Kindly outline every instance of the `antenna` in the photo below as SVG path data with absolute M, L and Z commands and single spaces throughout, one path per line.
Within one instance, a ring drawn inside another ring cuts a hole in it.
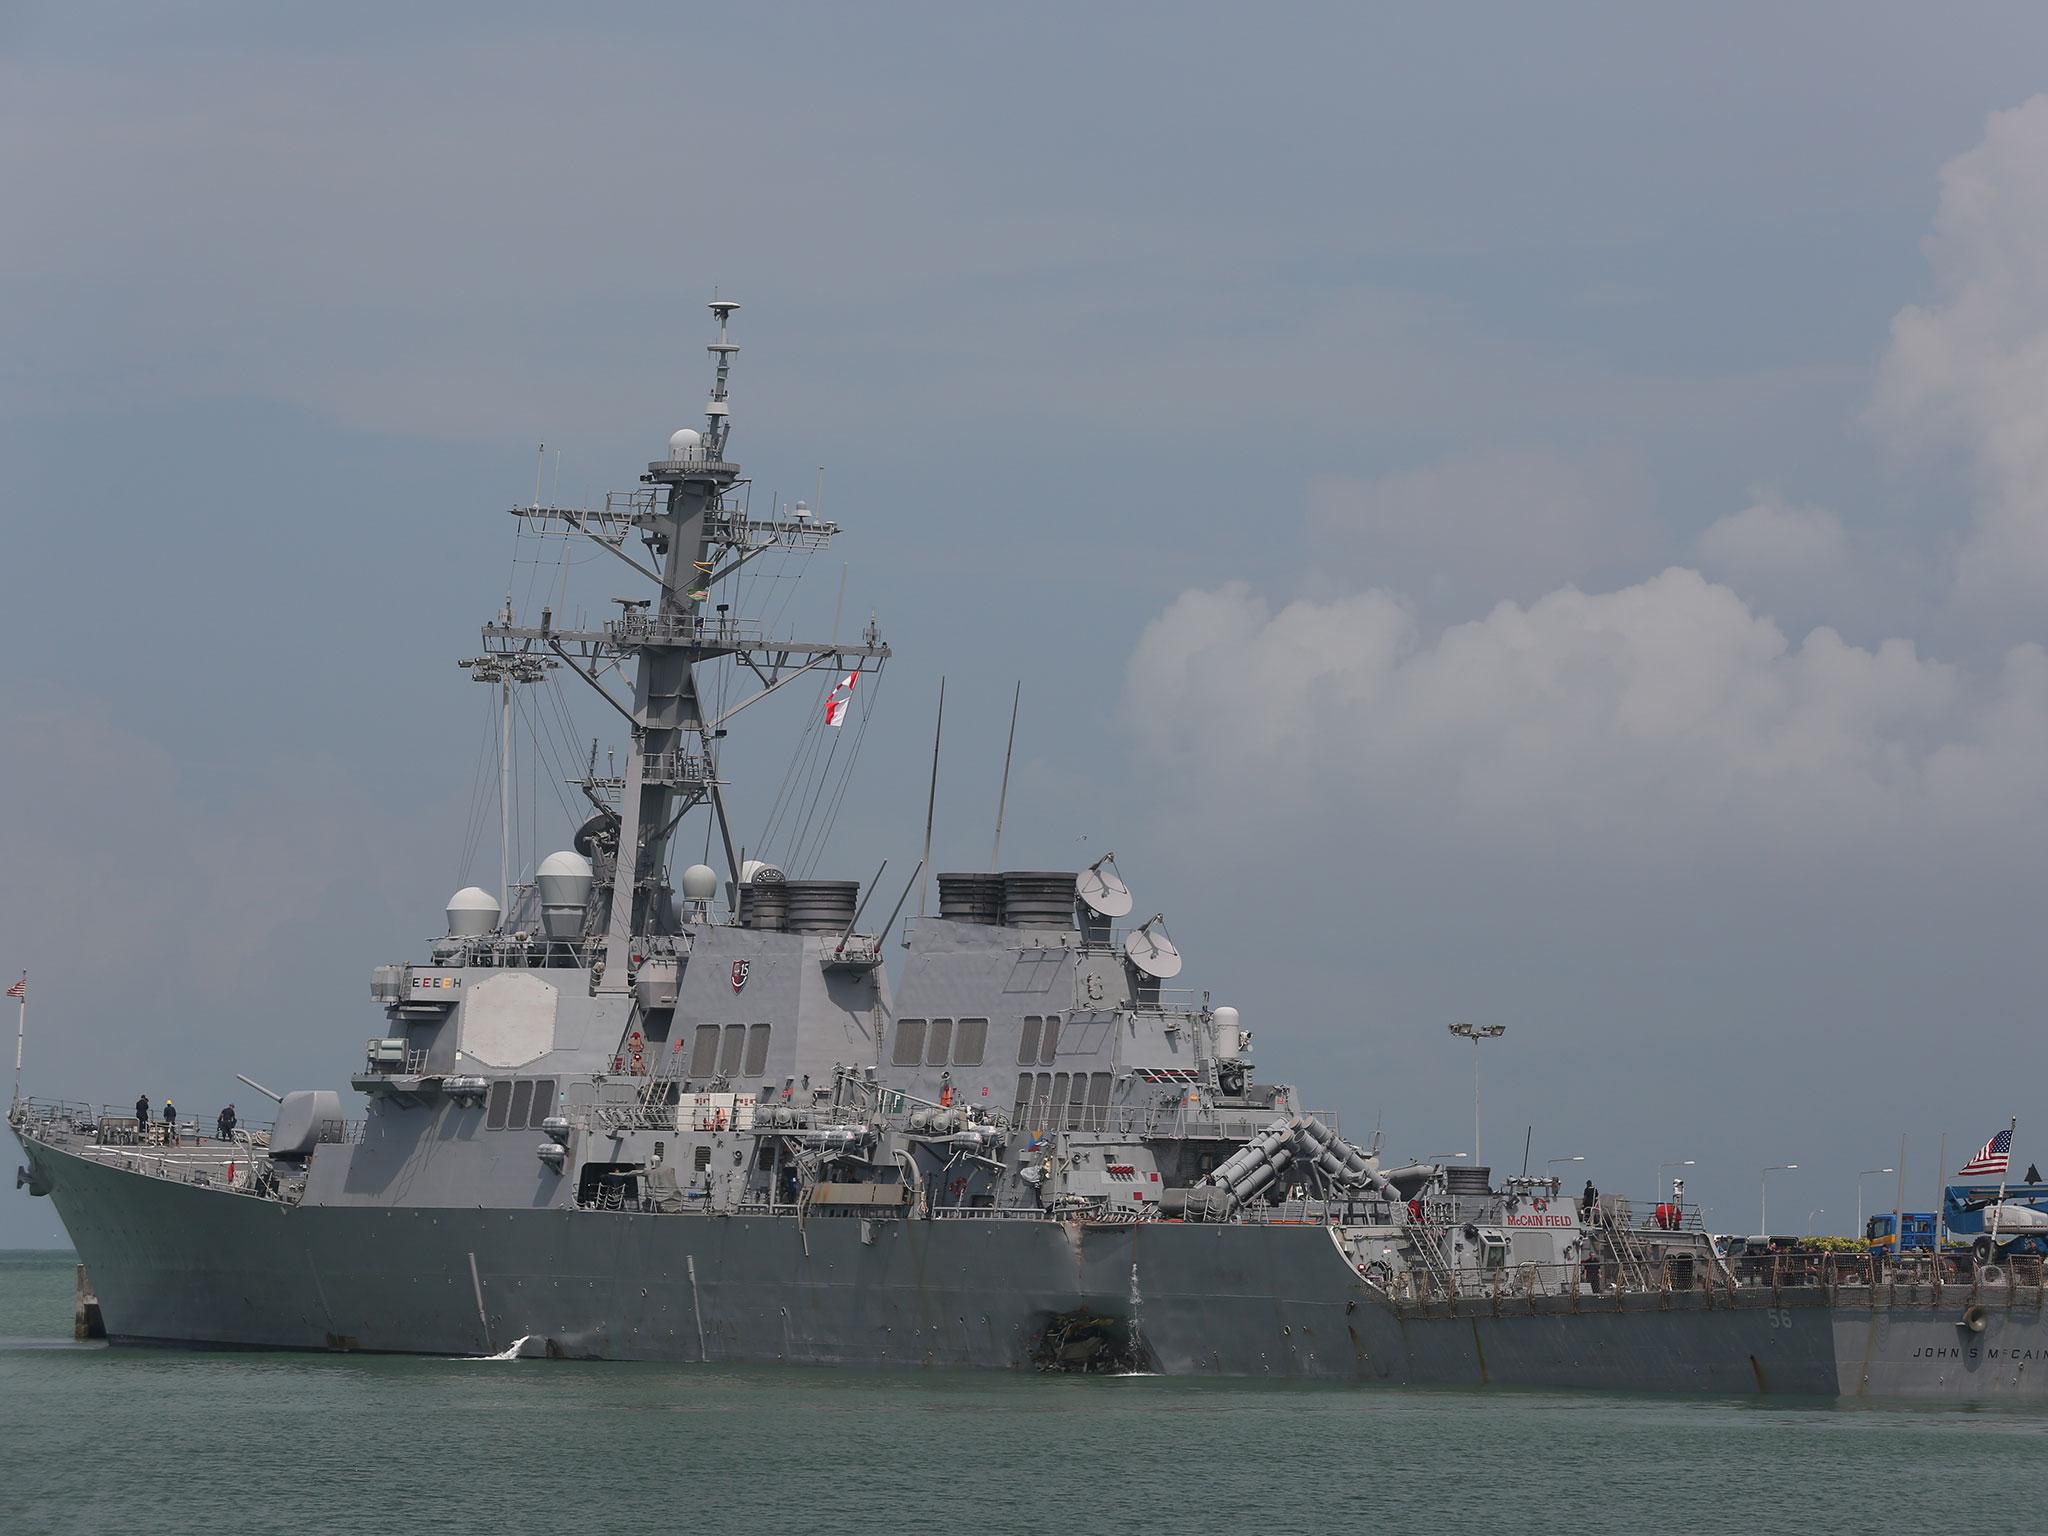
M 715 298 L 708 306 L 716 316 L 719 329 L 718 340 L 706 346 L 716 359 L 716 373 L 713 391 L 706 407 L 707 427 L 705 438 L 707 457 L 722 460 L 729 426 L 729 408 L 727 388 L 731 356 L 740 349 L 728 339 L 729 316 L 741 307 L 738 303 Z
M 537 510 L 539 506 L 539 493 L 541 486 L 541 481 L 545 460 L 545 443 L 539 443 L 536 450 L 536 468 L 531 506 Z
M 884 858 L 875 876 L 868 884 L 841 934 L 834 952 L 835 956 L 843 954 L 846 943 L 851 936 L 868 901 L 874 893 L 887 867 L 888 860 Z
M 919 882 L 925 864 L 921 861 L 906 884 L 881 931 L 877 938 L 878 946 L 885 943 L 888 936 L 907 899 L 911 886 Z
M 1105 854 L 1081 873 L 1076 879 L 1076 893 L 1084 904 L 1099 916 L 1111 919 L 1127 916 L 1133 908 L 1132 893 L 1114 863 L 1114 851 Z
M 920 870 L 929 864 L 934 820 L 936 787 L 942 734 L 945 679 L 942 675 L 939 691 L 932 763 L 928 793 L 927 820 L 925 830 L 923 857 L 920 862 Z M 919 917 L 926 916 L 926 890 L 920 885 L 919 893 L 920 897 Z
M 1002 775 L 991 860 L 989 868 L 992 873 L 999 868 L 1000 846 L 1017 718 L 1021 694 L 1021 678 L 1013 694 L 1013 705 Z
M 1169 979 L 1178 974 L 1182 967 L 1182 957 L 1162 926 L 1163 914 L 1157 914 L 1127 936 L 1124 947 L 1127 956 L 1141 973 L 1156 979 Z

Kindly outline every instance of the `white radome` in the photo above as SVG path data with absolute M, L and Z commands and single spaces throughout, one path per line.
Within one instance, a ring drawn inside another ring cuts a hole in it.
M 685 427 L 674 432 L 669 441 L 669 457 L 671 461 L 693 460 L 700 455 L 702 436 L 697 430 Z
M 574 850 L 560 850 L 548 855 L 536 869 L 535 882 L 541 903 L 543 928 L 550 939 L 572 939 L 580 934 L 584 910 L 593 884 L 593 868 L 589 859 Z
M 446 908 L 448 932 L 451 937 L 467 938 L 482 937 L 497 930 L 502 909 L 497 899 L 483 889 L 472 886 L 461 889 L 450 898 Z
M 709 900 L 715 895 L 718 884 L 717 874 L 711 866 L 699 863 L 691 865 L 682 872 L 681 887 L 685 898 L 695 901 Z

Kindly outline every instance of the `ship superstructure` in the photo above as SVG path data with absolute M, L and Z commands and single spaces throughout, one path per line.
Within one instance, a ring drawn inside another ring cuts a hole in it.
M 2032 1393 L 2042 1278 L 2006 1272 L 1960 1299 L 1943 1286 L 1722 1258 L 1678 1188 L 1648 1204 L 1573 1199 L 1555 1180 L 1429 1162 L 1390 1167 L 1261 1070 L 1238 1011 L 1178 985 L 1183 962 L 1160 913 L 1144 917 L 1112 854 L 1082 869 L 940 872 L 937 915 L 906 920 L 893 996 L 884 951 L 904 903 L 853 881 L 795 877 L 741 847 L 727 800 L 726 742 L 748 708 L 801 680 L 832 679 L 826 708 L 841 710 L 891 657 L 872 620 L 856 639 L 784 637 L 722 597 L 762 554 L 820 549 L 840 531 L 810 507 L 754 518 L 731 444 L 732 302 L 719 300 L 705 426 L 677 431 L 634 488 L 589 509 L 533 503 L 513 511 L 527 529 L 600 548 L 640 585 L 600 626 L 496 616 L 466 668 L 502 687 L 572 670 L 623 727 L 624 767 L 577 780 L 588 813 L 523 886 L 458 891 L 424 957 L 374 967 L 371 998 L 382 1014 L 349 1090 L 283 1094 L 272 1125 L 194 1148 L 158 1146 L 133 1118 L 80 1105 L 18 1101 L 9 1117 L 29 1159 L 19 1181 L 55 1200 L 92 1275 L 110 1334 L 133 1341 L 459 1353 L 524 1348 L 587 1357 L 948 1364 L 1729 1391 Z M 714 665 L 748 681 L 737 695 L 704 683 Z M 718 858 L 676 867 L 692 845 Z

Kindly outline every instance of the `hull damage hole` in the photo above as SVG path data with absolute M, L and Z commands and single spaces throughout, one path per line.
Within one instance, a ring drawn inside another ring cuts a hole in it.
M 1035 1340 L 1030 1359 L 1035 1370 L 1057 1373 L 1086 1374 L 1127 1374 L 1148 1371 L 1151 1367 L 1127 1319 L 1095 1314 L 1084 1308 L 1069 1312 L 1048 1315 Z

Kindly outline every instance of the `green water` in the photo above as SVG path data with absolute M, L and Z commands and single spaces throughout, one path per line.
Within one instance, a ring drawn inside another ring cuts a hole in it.
M 871 1532 L 1052 1533 L 1364 1532 L 2027 1531 L 2047 1530 L 2048 1413 L 1581 1395 L 1393 1391 L 1132 1379 L 214 1353 L 72 1345 L 70 1256 L 0 1252 L 0 1531 L 12 1532 L 603 1533 L 720 1531 L 845 1536 Z

